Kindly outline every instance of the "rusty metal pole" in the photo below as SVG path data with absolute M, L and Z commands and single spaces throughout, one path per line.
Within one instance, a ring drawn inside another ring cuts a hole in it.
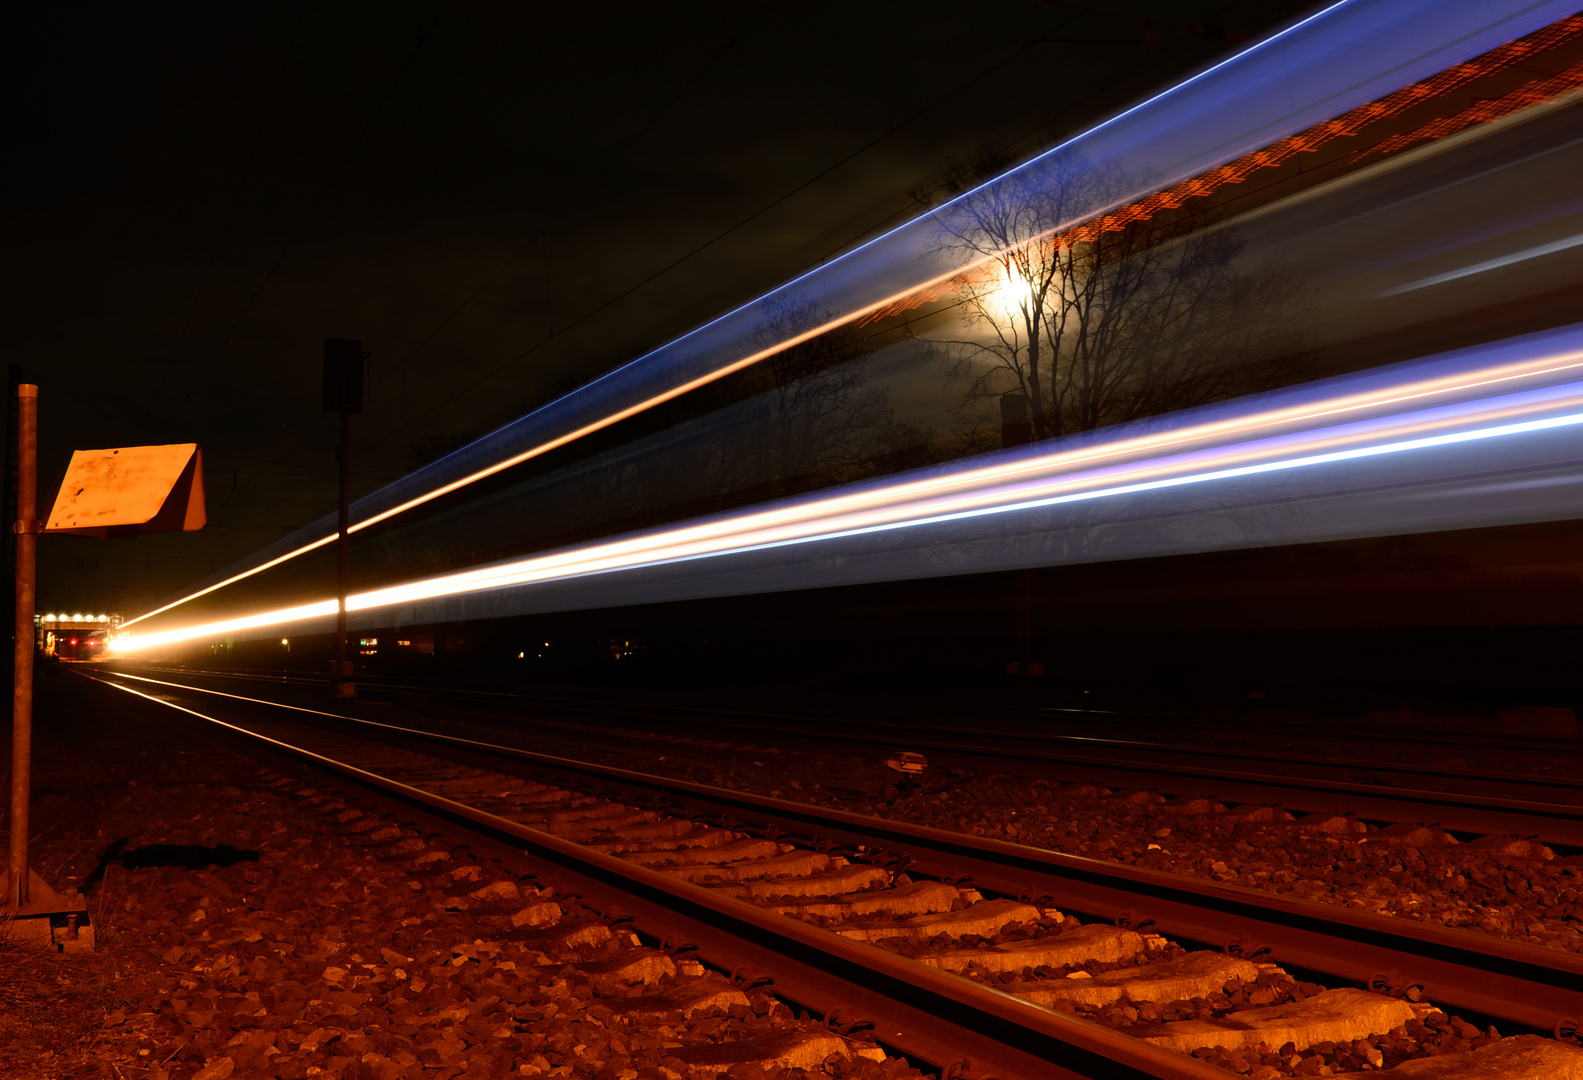
M 15 525 L 17 548 L 15 615 L 13 733 L 11 767 L 9 870 L 10 888 L 2 906 L 14 905 L 19 909 L 29 902 L 28 864 L 34 640 L 34 625 L 37 522 L 36 468 L 37 460 L 37 385 L 21 383 L 18 387 L 18 519 Z

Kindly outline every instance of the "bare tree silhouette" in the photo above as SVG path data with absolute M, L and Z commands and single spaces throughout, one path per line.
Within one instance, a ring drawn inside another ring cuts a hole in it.
M 873 385 L 866 374 L 862 344 L 852 328 L 844 326 L 823 332 L 766 358 L 756 380 L 766 400 L 762 452 L 772 498 L 809 491 L 893 470 L 910 462 L 891 460 L 910 451 L 927 454 L 928 434 L 899 420 L 888 402 L 888 388 Z M 770 303 L 766 318 L 750 337 L 753 344 L 762 348 L 790 339 L 831 321 L 832 316 L 807 297 L 795 296 Z
M 1290 277 L 1273 267 L 1252 267 L 1238 261 L 1244 244 L 1208 210 L 1188 208 L 1125 224 L 1094 218 L 1092 207 L 1116 207 L 1127 187 L 1119 170 L 1071 160 L 968 191 L 974 179 L 1000 170 L 1005 163 L 988 154 L 975 163 L 957 166 L 935 192 L 962 196 L 949 214 L 938 215 L 940 234 L 932 253 L 974 264 L 953 282 L 963 335 L 932 339 L 952 378 L 964 382 L 964 406 L 1011 394 L 1026 397 L 1032 437 L 1042 439 L 1173 411 L 1257 389 L 1238 369 L 1273 350 L 1295 326 Z

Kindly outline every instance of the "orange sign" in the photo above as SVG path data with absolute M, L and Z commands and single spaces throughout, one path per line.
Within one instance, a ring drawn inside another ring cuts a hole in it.
M 206 513 L 202 479 L 201 448 L 196 444 L 178 444 L 75 451 L 53 507 L 44 524 L 43 532 L 119 538 L 157 532 L 197 531 L 205 527 Z

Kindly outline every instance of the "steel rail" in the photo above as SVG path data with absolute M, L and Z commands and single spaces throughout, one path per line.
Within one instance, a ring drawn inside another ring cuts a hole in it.
M 807 727 L 767 726 L 766 720 L 839 727 L 851 724 L 851 717 L 838 714 L 815 715 L 681 702 L 659 704 L 562 696 L 436 683 L 397 682 L 393 676 L 359 675 L 359 684 L 377 692 L 454 698 L 460 701 L 490 700 L 505 704 L 536 705 L 577 714 L 609 715 L 617 710 L 632 719 L 684 720 L 696 726 L 718 726 L 728 730 L 808 735 Z M 1398 731 L 1384 732 L 1364 728 L 1326 729 L 1293 727 L 1282 729 L 1282 735 L 1334 738 L 1368 742 L 1417 744 L 1477 750 L 1583 754 L 1583 738 L 1569 739 Z M 1283 761 L 1358 766 L 1354 763 L 1270 751 L 1188 748 L 1182 744 L 1055 733 L 928 724 L 922 730 L 944 734 L 971 735 L 976 738 L 1065 743 L 1177 753 L 1186 750 L 1257 761 Z M 1161 727 L 1191 723 L 1195 729 L 1245 734 L 1249 726 L 1180 715 L 1152 714 L 1093 709 L 1027 708 L 974 704 L 974 714 L 999 713 L 1007 719 L 1042 723 L 1072 717 L 1102 717 L 1109 723 Z M 1540 777 L 1517 773 L 1496 773 L 1391 762 L 1389 767 L 1401 773 L 1503 779 L 1518 783 L 1546 783 L 1583 793 L 1583 783 L 1560 776 Z M 180 675 L 318 686 L 323 681 L 297 673 L 150 667 L 140 669 Z M 909 711 L 908 720 L 891 720 L 865 713 L 863 725 L 915 738 L 919 730 L 918 713 Z M 937 712 L 926 715 L 960 721 L 960 717 Z M 893 738 L 876 736 L 865 741 L 891 743 Z
M 205 721 L 237 737 L 352 784 L 385 802 L 511 849 L 549 867 L 593 908 L 617 909 L 654 938 L 679 936 L 697 943 L 700 957 L 726 972 L 746 967 L 772 973 L 776 992 L 827 1015 L 842 1006 L 873 1022 L 875 1040 L 905 1055 L 943 1067 L 966 1061 L 969 1075 L 990 1075 L 1013 1080 L 1223 1080 L 1223 1071 L 1087 1021 L 1030 1004 L 1011 995 L 686 882 L 285 741 L 101 677 L 97 681 Z
M 1290 755 L 1250 753 L 1115 740 L 1073 739 L 1084 747 L 1107 747 L 1133 754 L 1142 752 L 1211 760 L 1222 757 L 1295 766 L 1326 765 L 1355 774 L 1367 773 L 1363 781 L 1210 767 L 1178 761 L 1121 760 L 1098 753 L 1011 746 L 1012 733 L 1000 734 L 1009 744 L 999 751 L 977 743 L 962 743 L 913 730 L 905 740 L 908 749 L 965 756 L 969 761 L 1013 755 L 1022 766 L 1034 762 L 1051 766 L 1076 766 L 1085 779 L 1126 787 L 1150 788 L 1172 779 L 1189 782 L 1173 786 L 1179 793 L 1206 794 L 1237 803 L 1276 804 L 1296 811 L 1326 813 L 1344 812 L 1369 820 L 1410 823 L 1431 821 L 1448 830 L 1471 834 L 1532 836 L 1547 844 L 1583 850 L 1583 784 L 1567 784 L 1564 779 L 1507 774 L 1488 776 L 1467 770 L 1440 772 L 1428 767 L 1357 765 L 1313 761 Z M 1415 778 L 1458 781 L 1461 787 L 1480 785 L 1517 792 L 1549 790 L 1576 801 L 1565 803 L 1460 790 L 1449 791 L 1404 783 Z M 841 741 L 892 748 L 898 740 L 847 730 L 839 734 Z M 807 731 L 757 726 L 752 734 L 811 738 Z
M 408 742 L 446 748 L 449 757 L 496 770 L 507 759 L 582 778 L 618 798 L 668 798 L 694 814 L 731 815 L 748 825 L 825 838 L 853 848 L 880 846 L 906 857 L 922 874 L 970 877 L 979 887 L 1012 895 L 1047 895 L 1055 905 L 1111 920 L 1133 911 L 1152 919 L 1163 934 L 1221 947 L 1233 939 L 1267 946 L 1277 962 L 1365 984 L 1384 972 L 1421 987 L 1432 1001 L 1545 1030 L 1583 1014 L 1583 955 L 1514 942 L 1468 931 L 1360 911 L 1062 853 L 737 792 L 468 739 L 342 716 L 348 726 Z
M 748 824 L 825 837 L 851 847 L 881 845 L 907 858 L 924 875 L 971 878 L 979 887 L 1012 895 L 1048 895 L 1057 907 L 1112 920 L 1134 911 L 1153 920 L 1163 934 L 1223 948 L 1232 938 L 1268 946 L 1275 961 L 1367 985 L 1383 972 L 1419 986 L 1436 1002 L 1545 1030 L 1583 1014 L 1583 955 L 1509 941 L 1469 931 L 1360 911 L 1062 853 L 710 787 L 447 736 L 419 733 L 410 737 L 497 759 L 500 755 L 594 780 L 617 792 L 671 797 L 693 812 L 729 813 Z

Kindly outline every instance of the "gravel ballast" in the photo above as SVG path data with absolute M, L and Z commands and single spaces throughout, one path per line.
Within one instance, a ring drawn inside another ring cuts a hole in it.
M 746 743 L 624 730 L 602 742 L 632 745 L 628 753 L 586 746 L 580 757 L 680 779 L 1168 872 L 1457 928 L 1566 951 L 1583 952 L 1583 855 L 1561 855 L 1525 837 L 1483 837 L 1465 843 L 1433 825 L 1378 826 L 1340 813 L 1294 816 L 1274 806 L 1226 806 L 1200 794 L 1113 790 L 1093 784 L 1011 772 L 935 773 L 888 799 L 878 797 L 883 767 L 872 753 L 807 752 Z M 556 725 L 535 724 L 533 732 L 493 722 L 490 734 L 523 748 L 568 753 Z
M 915 1076 L 908 1064 L 792 1011 L 762 986 L 737 985 L 684 954 L 672 957 L 538 881 L 359 809 L 296 778 L 270 773 L 175 722 L 161 723 L 135 708 L 111 715 L 97 709 L 103 698 L 57 682 L 39 703 L 32 863 L 56 888 L 84 887 L 98 950 L 60 954 L 0 944 L 0 1075 L 34 1078 L 135 1077 L 156 1080 L 220 1080 L 224 1078 L 535 1076 L 638 1080 L 725 1075 L 738 1080 Z

